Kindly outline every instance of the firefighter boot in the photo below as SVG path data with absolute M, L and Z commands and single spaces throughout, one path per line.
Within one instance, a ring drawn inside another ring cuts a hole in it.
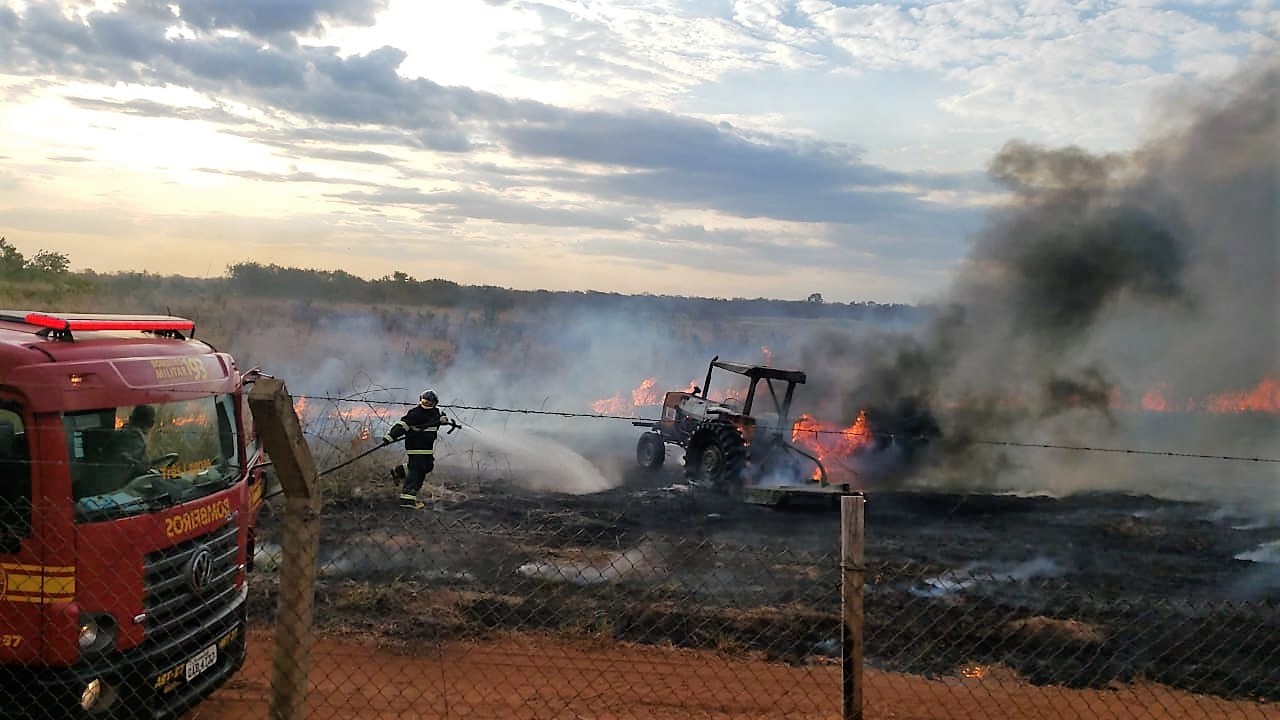
M 425 509 L 426 505 L 418 499 L 415 495 L 407 493 L 401 493 L 399 497 L 399 505 L 401 508 L 415 510 L 421 510 Z

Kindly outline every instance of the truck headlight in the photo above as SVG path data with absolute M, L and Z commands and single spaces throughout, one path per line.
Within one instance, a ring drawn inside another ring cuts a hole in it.
M 89 711 L 95 708 L 101 698 L 102 690 L 102 683 L 100 679 L 94 679 L 86 685 L 82 693 L 81 700 L 81 706 L 83 710 Z
M 116 630 L 116 623 L 110 614 L 100 614 L 80 613 L 80 620 L 78 642 L 82 654 L 100 651 L 114 645 Z
M 87 683 L 82 692 L 79 704 L 83 710 L 91 715 L 100 715 L 110 710 L 115 704 L 119 694 L 115 686 L 98 677 Z
M 87 650 L 97 643 L 99 635 L 99 628 L 95 619 L 91 617 L 81 619 L 79 635 L 79 645 L 82 650 Z

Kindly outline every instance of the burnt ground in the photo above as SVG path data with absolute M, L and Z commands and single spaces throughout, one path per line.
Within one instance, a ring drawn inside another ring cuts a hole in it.
M 500 479 L 474 479 L 461 472 L 439 471 L 428 485 L 439 498 L 427 512 L 407 513 L 394 507 L 395 486 L 371 469 L 333 487 L 324 514 L 316 625 L 324 634 L 374 636 L 383 644 L 411 646 L 518 630 L 736 652 L 792 665 L 827 663 L 840 652 L 839 513 L 832 508 L 764 508 L 686 486 L 677 466 L 650 476 L 635 471 L 616 489 L 584 496 L 534 492 Z M 1025 683 L 1093 689 L 1146 681 L 1223 698 L 1271 701 L 1280 696 L 1280 566 L 1238 558 L 1280 538 L 1280 520 L 1233 516 L 1211 505 L 1116 493 L 1093 493 L 1060 498 L 900 490 L 869 493 L 866 506 L 865 659 L 874 669 L 939 677 L 1006 667 Z M 280 517 L 268 511 L 251 607 L 258 620 L 269 620 L 274 610 L 273 546 Z

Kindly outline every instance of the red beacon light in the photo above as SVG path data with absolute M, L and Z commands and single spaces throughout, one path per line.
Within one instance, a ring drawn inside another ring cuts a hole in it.
M 195 324 L 192 320 L 171 316 L 149 315 L 104 315 L 77 313 L 52 314 L 42 312 L 16 311 L 0 311 L 0 319 L 20 322 L 36 327 L 58 339 L 70 339 L 72 331 L 135 331 L 156 333 L 179 338 L 193 334 Z

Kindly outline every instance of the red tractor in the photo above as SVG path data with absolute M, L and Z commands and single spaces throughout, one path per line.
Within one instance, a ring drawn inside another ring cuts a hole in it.
M 664 465 L 667 443 L 685 448 L 685 472 L 695 483 L 708 485 L 725 494 L 741 495 L 746 487 L 759 483 L 788 484 L 798 479 L 807 479 L 817 466 L 822 485 L 826 485 L 826 472 L 818 458 L 790 444 L 788 439 L 792 430 L 789 413 L 796 385 L 806 383 L 806 374 L 802 371 L 718 360 L 718 356 L 711 360 L 703 387 L 665 393 L 660 421 L 634 421 L 635 426 L 652 429 L 640 436 L 637 447 L 637 462 L 644 468 L 654 470 Z M 743 376 L 748 380 L 743 396 L 714 400 L 711 390 L 713 372 L 717 369 Z M 753 408 L 761 396 L 771 400 L 772 409 L 752 415 Z

